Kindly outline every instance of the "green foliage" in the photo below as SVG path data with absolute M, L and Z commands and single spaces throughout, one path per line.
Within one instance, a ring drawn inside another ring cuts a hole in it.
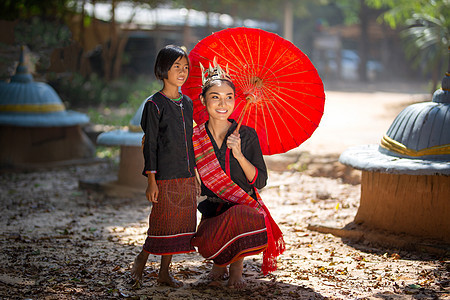
M 50 65 L 50 57 L 51 53 L 55 48 L 62 47 L 69 45 L 71 41 L 71 33 L 68 27 L 60 22 L 56 21 L 51 21 L 37 17 L 33 17 L 26 20 L 22 20 L 17 23 L 14 28 L 14 38 L 16 43 L 20 45 L 26 45 L 33 53 L 37 57 L 36 67 L 37 71 L 44 73 Z
M 382 17 L 384 21 L 393 28 L 401 27 L 404 28 L 401 34 L 405 47 L 405 53 L 415 67 L 421 69 L 423 73 L 432 72 L 434 81 L 432 91 L 436 88 L 439 75 L 445 73 L 443 61 L 446 58 L 450 39 L 450 0 L 418 0 L 414 1 L 408 0 L 365 0 L 371 5 L 375 7 L 386 7 L 390 8 Z
M 342 12 L 345 17 L 344 19 L 344 23 L 348 25 L 360 23 L 359 14 L 361 8 L 361 4 L 359 0 L 339 0 L 341 1 L 336 1 L 336 5 L 340 8 Z
M 68 27 L 58 22 L 44 20 L 38 17 L 34 17 L 25 21 L 20 21 L 15 27 L 14 37 L 16 42 L 22 45 L 27 45 L 32 51 L 36 51 L 50 49 L 67 46 L 71 40 L 71 33 Z
M 376 8 L 390 8 L 387 12 L 382 15 L 382 19 L 390 26 L 394 28 L 405 25 L 413 16 L 415 14 L 427 15 L 432 17 L 436 17 L 440 15 L 447 15 L 448 17 L 449 11 L 450 1 L 446 0 L 413 0 L 415 1 L 407 0 L 365 0 L 369 5 Z M 446 22 L 450 22 L 448 18 Z
M 435 70 L 440 74 L 445 73 L 445 67 L 443 63 L 439 68 L 440 61 L 445 57 L 447 50 L 446 48 L 449 43 L 450 32 L 443 15 L 436 18 L 426 14 L 414 14 L 406 23 L 409 27 L 402 32 L 401 35 L 405 42 L 405 52 L 408 58 L 413 62 L 413 67 L 420 68 L 425 72 L 429 72 Z
M 117 107 L 128 101 L 130 95 L 137 91 L 148 91 L 154 88 L 154 84 L 147 78 L 142 77 L 136 78 L 127 78 L 123 77 L 117 80 L 110 82 L 105 81 L 97 75 L 93 74 L 87 78 L 79 74 L 75 73 L 67 77 L 57 77 L 53 74 L 49 76 L 49 83 L 53 86 L 67 106 L 74 107 L 96 107 L 100 105 Z
M 120 155 L 120 147 L 118 146 L 105 146 L 97 145 L 96 148 L 96 157 L 101 158 L 106 158 L 116 160 L 118 160 Z
M 121 126 L 129 125 L 131 119 L 141 103 L 149 96 L 160 89 L 160 82 L 144 77 L 132 78 L 127 78 L 123 77 L 117 80 L 108 83 L 94 74 L 87 78 L 77 74 L 73 74 L 68 78 L 58 78 L 54 75 L 50 77 L 49 83 L 57 92 L 67 107 L 76 108 L 87 108 L 87 113 L 91 119 L 92 123 L 99 124 Z
M 40 16 L 45 18 L 60 19 L 71 13 L 71 8 L 68 4 L 72 1 L 68 0 L 47 0 L 43 1 L 39 0 L 2 0 L 0 3 L 0 19 L 6 20 L 27 19 L 34 16 Z

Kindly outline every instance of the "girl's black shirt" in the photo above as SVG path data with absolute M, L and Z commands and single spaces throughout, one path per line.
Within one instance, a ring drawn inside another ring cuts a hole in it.
M 158 92 L 148 98 L 145 104 L 141 120 L 141 126 L 144 132 L 143 148 L 143 152 L 145 164 L 143 173 L 146 177 L 149 172 L 156 172 L 155 176 L 157 180 L 164 180 L 180 178 L 189 178 L 195 175 L 195 160 L 192 141 L 193 125 L 193 104 L 191 99 L 187 96 L 183 95 L 181 100 L 175 101 L 170 99 Z

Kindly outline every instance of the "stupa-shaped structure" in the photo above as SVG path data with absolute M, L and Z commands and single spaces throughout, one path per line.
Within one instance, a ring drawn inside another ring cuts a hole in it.
M 89 122 L 88 116 L 78 112 L 66 110 L 60 98 L 51 86 L 42 82 L 35 82 L 24 63 L 24 54 L 22 49 L 19 63 L 16 69 L 16 73 L 10 78 L 10 82 L 0 82 L 0 166 L 30 166 L 36 164 L 42 165 L 55 162 L 79 160 L 93 157 L 95 153 L 95 147 L 81 129 L 81 125 Z
M 382 139 L 380 145 L 364 145 L 350 148 L 341 154 L 339 162 L 353 167 L 362 171 L 360 206 L 353 222 L 374 229 L 379 229 L 398 234 L 403 233 L 408 235 L 435 239 L 450 243 L 450 61 L 449 70 L 445 75 L 442 81 L 442 87 L 433 94 L 432 101 L 410 105 L 400 112 Z

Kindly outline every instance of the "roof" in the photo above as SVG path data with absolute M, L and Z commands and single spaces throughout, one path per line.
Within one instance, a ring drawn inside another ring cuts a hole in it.
M 278 26 L 276 22 L 267 22 L 249 19 L 241 20 L 234 20 L 231 15 L 211 12 L 208 13 L 192 9 L 180 8 L 162 7 L 152 8 L 147 5 L 138 5 L 128 2 L 119 2 L 115 9 L 115 14 L 116 22 L 124 24 L 131 22 L 140 28 L 152 29 L 158 25 L 179 26 L 187 25 L 191 27 L 206 27 L 208 21 L 210 26 L 215 27 L 223 28 L 239 26 L 251 27 L 255 27 L 268 30 L 276 30 Z M 106 21 L 111 21 L 111 4 L 107 3 L 98 3 L 94 6 L 90 3 L 86 3 L 84 7 L 88 14 L 92 15 L 95 12 L 95 18 Z

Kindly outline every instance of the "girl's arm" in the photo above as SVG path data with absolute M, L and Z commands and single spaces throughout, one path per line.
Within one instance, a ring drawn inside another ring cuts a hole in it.
M 141 121 L 141 127 L 145 134 L 143 142 L 144 168 L 143 173 L 146 177 L 150 172 L 156 173 L 158 169 L 157 158 L 157 142 L 159 125 L 159 121 L 160 115 L 159 110 L 156 104 L 150 99 L 147 102 L 144 107 L 142 116 Z
M 146 196 L 149 202 L 157 203 L 158 202 L 157 199 L 159 194 L 159 190 L 157 185 L 155 177 L 155 173 L 149 173 L 148 176 L 148 185 L 146 191 Z

